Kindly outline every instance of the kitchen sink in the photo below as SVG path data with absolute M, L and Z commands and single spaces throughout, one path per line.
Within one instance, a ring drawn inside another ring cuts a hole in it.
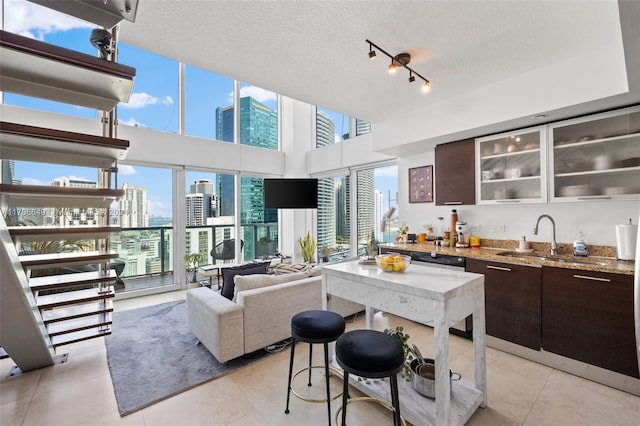
M 595 261 L 585 259 L 573 258 L 565 258 L 554 256 L 547 256 L 532 252 L 533 253 L 525 253 L 510 251 L 501 252 L 496 254 L 499 256 L 524 259 L 534 259 L 538 260 L 555 262 L 567 264 L 573 264 L 578 265 L 582 264 L 587 265 L 595 265 L 606 266 L 608 263 Z

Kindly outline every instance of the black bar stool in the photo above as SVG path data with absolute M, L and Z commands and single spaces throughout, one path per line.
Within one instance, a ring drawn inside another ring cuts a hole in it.
M 328 347 L 328 343 L 335 341 L 344 333 L 345 327 L 345 322 L 343 317 L 335 312 L 322 310 L 311 310 L 301 312 L 293 316 L 291 322 L 291 332 L 292 336 L 289 371 L 287 398 L 285 413 L 289 414 L 289 408 L 290 394 L 292 393 L 299 398 L 308 402 L 327 402 L 329 425 L 331 425 L 331 414 L 330 401 L 339 397 L 342 394 L 337 394 L 332 398 L 330 395 L 329 371 L 333 370 L 336 374 L 341 375 L 340 371 L 329 366 Z M 308 386 L 311 386 L 311 374 L 312 368 L 322 368 L 323 366 L 325 370 L 326 392 L 326 399 L 312 399 L 304 397 L 292 389 L 291 382 L 297 375 L 306 370 L 309 370 L 308 382 Z M 304 368 L 292 375 L 296 341 L 306 342 L 309 343 L 309 367 Z M 324 366 L 320 365 L 312 365 L 312 351 L 314 343 L 322 343 L 324 346 Z
M 394 426 L 406 423 L 400 414 L 400 409 L 397 378 L 397 373 L 403 369 L 404 363 L 404 353 L 402 345 L 394 336 L 375 330 L 355 330 L 343 334 L 336 341 L 336 357 L 338 364 L 344 369 L 342 403 L 342 425 L 346 425 L 346 414 L 348 402 L 365 401 L 373 401 L 379 403 L 392 411 L 394 415 Z M 363 377 L 374 379 L 388 377 L 390 378 L 391 406 L 376 398 L 365 397 L 361 398 L 349 398 L 348 390 L 350 373 Z M 336 423 L 338 415 L 339 409 L 336 413 Z

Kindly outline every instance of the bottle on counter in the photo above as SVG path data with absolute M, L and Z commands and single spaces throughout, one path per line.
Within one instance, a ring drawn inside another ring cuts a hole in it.
M 585 242 L 584 234 L 579 230 L 576 235 L 576 239 L 573 244 L 574 252 L 574 256 L 579 256 L 584 257 L 588 256 L 588 251 L 587 246 Z
M 458 220 L 458 214 L 456 209 L 452 209 L 450 221 L 451 221 L 450 233 L 449 244 L 450 247 L 455 247 L 456 243 L 456 227 Z

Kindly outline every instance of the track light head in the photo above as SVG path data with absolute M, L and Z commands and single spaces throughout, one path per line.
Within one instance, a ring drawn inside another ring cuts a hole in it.
M 372 46 L 370 42 L 369 46 L 370 48 L 369 55 L 369 59 L 375 59 L 376 57 L 376 52 L 374 51 Z
M 408 83 L 413 83 L 415 80 L 415 76 L 413 76 L 412 72 L 410 72 L 410 76 L 408 80 L 410 82 Z
M 388 73 L 391 74 L 395 74 L 397 70 L 397 67 L 393 60 L 392 61 L 388 68 Z
M 423 85 L 421 89 L 423 93 L 426 93 L 430 91 L 430 84 L 429 80 L 425 80 Z

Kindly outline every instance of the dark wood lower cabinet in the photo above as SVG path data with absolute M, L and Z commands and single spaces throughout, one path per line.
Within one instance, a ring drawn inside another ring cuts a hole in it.
M 633 313 L 633 277 L 628 275 L 611 274 L 589 271 L 544 267 L 542 277 L 542 341 L 544 350 L 634 377 L 639 377 L 638 363 L 635 345 L 635 337 Z
M 486 334 L 539 351 L 541 346 L 541 268 L 497 262 L 492 262 L 467 258 L 466 263 L 466 271 L 485 274 L 485 306 Z

